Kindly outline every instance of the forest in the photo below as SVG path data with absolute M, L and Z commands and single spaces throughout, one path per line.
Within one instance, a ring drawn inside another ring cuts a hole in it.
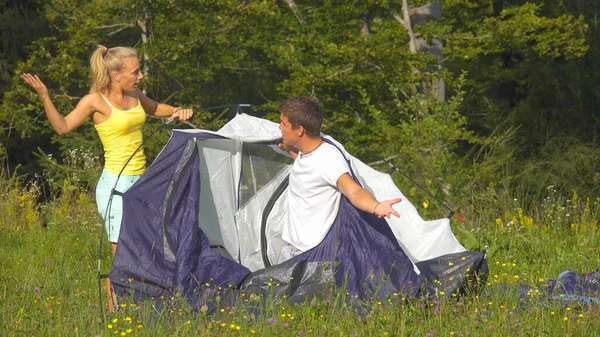
M 111 1 L 107 0 L 4 1 L 0 23 L 0 160 L 4 180 L 16 177 L 24 181 L 42 178 L 49 191 L 60 193 L 65 179 L 83 189 L 93 189 L 101 164 L 102 148 L 90 120 L 72 134 L 60 137 L 54 133 L 33 90 L 18 77 L 23 72 L 36 73 L 44 80 L 59 111 L 66 115 L 89 90 L 89 57 L 95 45 L 135 47 L 139 53 L 145 78 L 141 84 L 148 97 L 174 105 L 192 107 L 196 112 L 191 121 L 174 126 L 216 129 L 235 114 L 235 108 L 207 109 L 216 106 L 250 104 L 265 107 L 244 112 L 278 121 L 275 110 L 283 99 L 300 95 L 315 97 L 325 106 L 325 132 L 339 138 L 351 153 L 376 167 L 388 160 L 438 198 L 461 206 L 468 214 L 479 200 L 494 195 L 514 196 L 532 205 L 543 198 L 549 185 L 563 194 L 597 195 L 600 177 L 599 133 L 600 129 L 600 51 L 597 1 L 447 0 L 443 1 L 407 0 L 256 1 L 164 0 Z M 162 131 L 144 146 L 150 163 L 170 136 Z M 415 194 L 413 183 L 398 175 L 400 188 Z M 158 128 L 164 121 L 156 119 L 146 124 L 145 135 Z

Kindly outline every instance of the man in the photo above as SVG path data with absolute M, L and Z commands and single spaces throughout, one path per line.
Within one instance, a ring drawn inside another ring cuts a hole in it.
M 320 136 L 320 130 L 323 118 L 323 110 L 319 103 L 312 99 L 304 97 L 296 97 L 283 102 L 280 107 L 280 128 L 283 140 L 278 147 L 289 153 L 294 160 L 289 178 L 287 218 L 283 227 L 282 238 L 291 245 L 281 252 L 286 258 L 290 258 L 314 247 L 320 243 L 333 223 L 337 214 L 342 192 L 356 208 L 371 213 L 379 217 L 401 216 L 391 207 L 402 200 L 399 198 L 379 202 L 370 193 L 353 180 L 348 163 L 340 151 L 334 146 L 324 141 Z

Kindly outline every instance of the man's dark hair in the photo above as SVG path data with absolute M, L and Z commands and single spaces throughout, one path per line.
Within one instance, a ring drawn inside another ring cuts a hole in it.
M 297 97 L 288 99 L 281 103 L 279 110 L 281 114 L 287 118 L 294 129 L 301 126 L 305 129 L 307 135 L 312 138 L 319 136 L 322 122 L 323 122 L 323 108 L 316 100 L 306 97 Z

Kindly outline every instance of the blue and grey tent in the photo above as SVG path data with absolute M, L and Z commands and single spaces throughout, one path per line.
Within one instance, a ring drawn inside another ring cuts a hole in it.
M 281 238 L 281 230 L 286 212 L 287 178 L 292 162 L 288 155 L 279 150 L 276 144 L 281 136 L 277 123 L 239 113 L 219 131 L 193 130 L 174 130 L 169 141 L 138 182 L 123 194 L 123 219 L 117 250 L 109 276 L 117 295 L 135 300 L 170 298 L 177 294 L 184 296 L 194 308 L 200 308 L 218 289 L 235 289 L 246 294 L 270 292 L 294 302 L 301 302 L 332 286 L 345 288 L 348 294 L 359 299 L 388 298 L 393 295 L 414 296 L 456 293 L 477 282 L 478 273 L 488 271 L 484 253 L 467 251 L 455 238 L 447 218 L 430 221 L 423 220 L 415 208 L 393 183 L 390 175 L 378 172 L 346 152 L 340 143 L 328 135 L 321 135 L 340 149 L 347 159 L 356 180 L 379 200 L 402 197 L 403 201 L 395 206 L 401 218 L 381 219 L 357 209 L 342 197 L 336 219 L 320 245 L 287 261 L 281 260 L 280 251 L 285 243 Z

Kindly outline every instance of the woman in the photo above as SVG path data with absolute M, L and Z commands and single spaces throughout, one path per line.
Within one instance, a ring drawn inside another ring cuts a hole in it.
M 57 111 L 50 98 L 46 87 L 37 75 L 25 73 L 20 76 L 36 90 L 44 106 L 46 114 L 56 132 L 61 135 L 71 132 L 82 124 L 90 115 L 104 147 L 105 155 L 105 166 L 96 189 L 96 199 L 98 210 L 105 221 L 105 227 L 115 255 L 122 214 L 122 201 L 120 196 L 114 195 L 109 203 L 109 199 L 113 186 L 117 191 L 124 192 L 144 173 L 146 159 L 143 151 L 139 151 L 127 162 L 143 140 L 141 131 L 146 118 L 146 114 L 159 117 L 168 117 L 172 119 L 187 120 L 193 115 L 192 110 L 156 102 L 144 95 L 137 85 L 144 77 L 140 70 L 139 60 L 135 49 L 126 47 L 118 47 L 108 48 L 99 44 L 92 54 L 90 60 L 90 70 L 92 81 L 90 93 L 82 98 L 73 111 L 64 117 Z M 117 182 L 117 178 L 122 169 L 123 171 Z

